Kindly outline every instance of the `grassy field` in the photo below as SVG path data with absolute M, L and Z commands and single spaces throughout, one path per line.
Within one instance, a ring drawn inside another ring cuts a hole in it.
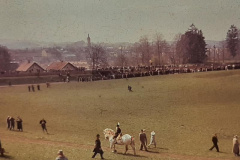
M 19 160 L 53 160 L 56 156 L 58 150 L 62 148 L 69 160 L 80 160 L 91 159 L 92 152 L 96 134 L 100 133 L 105 158 L 117 160 L 158 159 L 208 159 L 235 159 L 231 152 L 233 135 L 240 134 L 240 126 L 239 121 L 240 105 L 240 71 L 219 71 L 215 72 L 157 76 L 131 79 L 127 79 L 81 83 L 74 82 L 70 83 L 54 84 L 48 90 L 45 85 L 40 86 L 42 90 L 33 93 L 28 91 L 27 86 L 0 87 L 0 138 L 3 146 L 7 152 L 7 158 Z M 139 131 L 143 128 L 147 130 L 147 134 L 149 138 L 152 130 L 156 131 L 157 149 L 150 149 L 151 152 L 137 151 L 138 156 L 132 156 L 132 150 L 129 150 L 127 155 L 122 155 L 124 146 L 117 146 L 118 154 L 111 153 L 108 140 L 104 140 L 103 129 L 108 128 L 115 129 L 117 122 L 120 122 L 123 133 L 127 133 L 135 137 L 137 149 L 139 148 L 138 135 Z M 23 126 L 24 132 L 10 131 L 6 130 L 6 124 L 5 120 L 8 115 L 15 117 L 20 116 L 23 120 Z M 218 133 L 220 153 L 207 150 L 212 146 L 211 137 L 214 133 Z M 40 119 L 46 118 L 49 135 L 43 133 L 39 124 Z M 127 92 L 127 84 L 132 86 L 133 92 Z M 97 159 L 101 158 L 98 154 Z

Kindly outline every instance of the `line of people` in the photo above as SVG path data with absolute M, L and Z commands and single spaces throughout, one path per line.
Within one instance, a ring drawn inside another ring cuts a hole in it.
M 35 86 L 33 85 L 29 86 L 28 85 L 28 90 L 30 93 L 32 89 L 32 92 L 35 92 Z M 38 83 L 37 88 L 39 92 L 40 90 L 40 85 Z

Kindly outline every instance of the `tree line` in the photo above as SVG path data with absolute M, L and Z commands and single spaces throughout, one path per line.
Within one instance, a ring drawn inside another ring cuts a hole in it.
M 235 25 L 231 25 L 226 35 L 226 39 L 220 42 L 221 50 L 216 50 L 215 45 L 212 49 L 207 49 L 207 45 L 202 30 L 198 29 L 193 23 L 185 32 L 184 34 L 179 34 L 175 35 L 173 42 L 167 42 L 159 32 L 155 34 L 151 40 L 148 36 L 141 36 L 139 41 L 128 47 L 127 49 L 122 46 L 118 49 L 117 56 L 114 56 L 112 65 L 122 66 L 147 65 L 181 64 L 189 64 L 204 63 L 213 56 L 213 61 L 214 63 L 216 58 L 219 62 L 219 53 L 222 52 L 222 58 L 224 63 L 224 56 L 226 52 L 229 52 L 233 59 L 237 56 L 240 56 L 240 31 Z M 99 66 L 108 66 L 111 55 L 106 51 L 105 45 L 97 44 L 93 44 L 92 46 L 81 49 L 86 55 L 88 61 L 91 66 L 95 69 Z M 0 46 L 0 71 L 5 71 L 9 69 L 10 58 L 7 47 Z M 61 58 L 59 53 L 52 49 L 53 54 L 57 54 Z M 79 49 L 74 49 L 75 51 Z

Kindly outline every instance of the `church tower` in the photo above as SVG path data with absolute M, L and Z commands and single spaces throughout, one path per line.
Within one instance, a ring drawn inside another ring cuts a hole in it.
M 91 45 L 91 41 L 89 35 L 89 33 L 87 38 L 88 46 L 90 49 Z

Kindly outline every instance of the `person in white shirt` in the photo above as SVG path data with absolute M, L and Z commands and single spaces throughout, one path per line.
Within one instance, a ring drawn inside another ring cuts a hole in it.
M 156 149 L 156 143 L 155 136 L 155 132 L 153 130 L 151 133 L 150 144 L 147 146 L 149 147 L 153 144 L 155 147 Z

